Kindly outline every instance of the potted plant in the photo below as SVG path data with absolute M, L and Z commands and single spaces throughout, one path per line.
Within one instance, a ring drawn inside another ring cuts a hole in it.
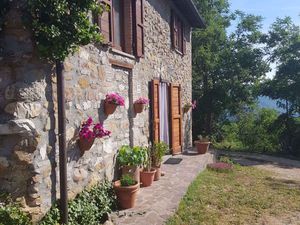
M 133 179 L 130 175 L 123 175 L 119 181 L 114 182 L 114 189 L 116 193 L 119 205 L 122 209 L 126 209 L 134 207 L 138 190 L 139 188 L 139 183 Z
M 123 97 L 117 93 L 109 93 L 111 94 L 107 94 L 106 96 L 104 108 L 105 114 L 108 115 L 113 114 L 115 111 L 117 106 L 123 106 L 125 105 L 125 101 Z
M 156 170 L 155 177 L 154 176 L 154 181 L 156 181 L 160 179 L 161 175 L 161 165 L 163 156 L 166 154 L 169 147 L 166 143 L 162 142 L 157 142 L 159 143 L 155 143 L 152 147 L 151 150 L 152 168 Z
M 104 130 L 103 124 L 99 123 L 93 124 L 93 120 L 90 116 L 84 123 L 83 121 L 79 134 L 79 138 L 78 143 L 81 153 L 82 156 L 83 154 L 83 153 L 91 148 L 94 142 L 95 138 L 101 138 L 107 136 L 108 136 L 112 133 L 111 132 L 105 129 Z
M 194 109 L 196 108 L 196 103 L 197 105 L 196 100 L 194 100 L 194 101 L 190 103 L 186 103 L 183 108 L 184 113 L 187 113 L 191 108 Z
M 194 143 L 199 154 L 204 154 L 208 151 L 210 143 L 209 138 L 207 137 L 202 137 L 202 135 L 198 135 L 199 140 L 194 141 Z
M 156 169 L 155 169 L 150 166 L 152 166 L 151 153 L 151 149 L 149 148 L 143 148 L 143 150 L 145 153 L 145 159 L 144 163 L 143 168 L 140 173 L 140 180 L 144 188 L 145 187 L 151 186 L 154 180 L 155 172 L 156 174 Z
M 121 166 L 122 175 L 127 174 L 128 174 L 134 178 L 139 184 L 140 181 L 140 166 L 144 163 L 145 157 L 145 155 L 142 148 L 138 146 L 131 148 L 131 147 L 127 145 L 123 145 L 120 149 L 117 156 L 117 160 L 119 164 L 120 168 Z
M 134 104 L 134 109 L 136 114 L 139 113 L 140 113 L 144 110 L 145 104 L 146 106 L 149 102 L 149 99 L 141 97 L 135 101 Z

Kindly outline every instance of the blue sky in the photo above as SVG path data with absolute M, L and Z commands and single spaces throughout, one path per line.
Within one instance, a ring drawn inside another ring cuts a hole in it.
M 231 11 L 239 10 L 256 15 L 260 15 L 264 17 L 263 26 L 263 31 L 267 31 L 269 27 L 275 20 L 278 17 L 290 16 L 293 19 L 294 23 L 300 25 L 300 0 L 229 0 L 231 7 Z

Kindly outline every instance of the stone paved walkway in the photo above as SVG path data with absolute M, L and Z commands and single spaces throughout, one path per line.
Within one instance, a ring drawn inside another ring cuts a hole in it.
M 214 156 L 211 152 L 204 155 L 198 155 L 191 151 L 187 154 L 170 157 L 166 157 L 165 160 L 169 158 L 182 158 L 182 161 L 178 164 L 173 165 L 169 164 L 162 164 L 162 170 L 166 173 L 160 180 L 155 182 L 151 187 L 142 188 L 139 190 L 137 202 L 135 208 L 117 212 L 111 215 L 112 222 L 117 225 L 157 225 L 164 224 L 167 219 L 175 212 L 181 199 L 184 195 L 189 185 L 206 166 L 209 163 L 214 162 Z

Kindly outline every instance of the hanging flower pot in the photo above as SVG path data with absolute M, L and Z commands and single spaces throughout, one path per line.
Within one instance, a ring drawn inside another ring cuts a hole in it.
M 125 105 L 125 101 L 124 98 L 117 93 L 109 93 L 111 94 L 107 94 L 106 97 L 104 107 L 104 111 L 106 115 L 110 115 L 114 113 L 116 109 L 117 106 L 123 106 Z
M 78 145 L 82 156 L 85 153 L 83 152 L 90 150 L 93 145 L 96 138 L 101 138 L 107 136 L 108 136 L 112 133 L 104 128 L 102 124 L 100 123 L 93 124 L 93 121 L 91 117 L 90 117 L 84 122 L 83 123 L 79 133 L 79 136 Z
M 90 150 L 94 143 L 95 138 L 92 138 L 91 140 L 83 138 L 84 137 L 80 137 L 78 141 L 78 143 L 81 154 L 82 155 L 85 153 L 83 152 Z
M 145 105 L 146 104 L 134 103 L 134 110 L 136 114 L 141 113 L 143 112 Z
M 134 110 L 136 114 L 139 113 L 143 112 L 143 111 L 145 107 L 145 104 L 146 106 L 149 102 L 150 101 L 146 98 L 141 97 L 135 101 L 134 104 Z
M 117 107 L 117 105 L 113 103 L 110 103 L 105 101 L 105 103 L 104 110 L 106 115 L 110 115 L 114 113 Z

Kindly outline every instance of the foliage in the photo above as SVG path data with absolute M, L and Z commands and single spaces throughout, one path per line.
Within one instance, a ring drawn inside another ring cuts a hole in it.
M 8 0 L 1 0 L 0 3 L 0 31 L 2 31 L 2 27 L 4 23 L 4 18 L 9 9 L 9 5 L 10 1 Z
M 200 107 L 195 110 L 194 123 L 194 134 L 200 134 L 210 135 L 215 132 L 215 124 L 224 113 L 234 114 L 243 109 L 245 104 L 249 104 L 254 101 L 256 87 L 259 81 L 265 74 L 268 70 L 268 66 L 264 59 L 264 52 L 260 47 L 262 34 L 260 31 L 262 18 L 258 16 L 248 15 L 238 11 L 233 14 L 229 12 L 229 5 L 227 0 L 218 0 L 213 2 L 197 0 L 196 5 L 206 20 L 207 28 L 203 30 L 197 28 L 193 33 L 193 94 Z M 236 29 L 232 34 L 226 35 L 226 29 L 230 24 L 234 18 L 237 24 Z
M 95 0 L 73 1 L 75 0 L 29 0 L 26 9 L 29 20 L 28 24 L 33 31 L 36 44 L 41 56 L 52 61 L 58 60 L 63 61 L 70 53 L 74 53 L 80 45 L 86 45 L 93 42 L 102 42 L 102 37 L 99 31 L 99 27 L 90 22 L 90 13 L 99 14 L 103 13 L 103 7 Z
M 20 205 L 19 205 L 12 200 L 9 196 L 5 194 L 1 194 L 0 197 L 1 201 L 0 202 L 0 225 L 30 225 L 31 223 L 29 218 L 27 214 L 26 214 L 20 209 Z
M 88 190 L 86 190 L 81 193 L 73 200 L 69 202 L 69 225 L 85 225 L 87 222 L 92 225 L 97 225 L 101 223 L 106 214 L 111 212 L 111 210 L 116 208 L 116 197 L 113 190 L 112 185 L 106 181 L 101 184 L 95 186 Z M 55 204 L 42 220 L 39 225 L 59 224 L 60 216 L 58 207 Z
M 120 166 L 138 166 L 143 165 L 144 161 L 145 162 L 147 155 L 147 149 L 143 147 L 137 146 L 136 146 L 132 148 L 131 147 L 127 145 L 123 145 L 120 149 L 117 156 L 117 160 Z
M 209 170 L 202 172 L 193 182 L 189 187 L 186 194 L 181 201 L 176 213 L 167 221 L 166 225 L 187 224 L 262 224 L 267 215 L 271 215 L 272 221 L 276 221 L 283 217 L 298 215 L 300 208 L 299 202 L 300 200 L 300 183 L 296 181 L 289 181 L 276 178 L 275 174 L 262 170 L 251 167 L 234 166 L 232 173 L 220 173 Z
M 294 25 L 290 17 L 286 17 L 282 19 L 279 18 L 272 24 L 271 29 L 266 36 L 267 48 L 269 52 L 269 60 L 276 63 L 277 67 L 275 77 L 271 80 L 267 80 L 262 86 L 262 94 L 266 95 L 273 99 L 278 101 L 278 105 L 291 115 L 294 113 L 300 113 L 300 67 L 299 63 L 300 53 L 300 26 Z
M 215 137 L 214 140 L 218 142 L 213 145 L 218 148 L 222 148 L 236 150 L 245 150 L 259 152 L 275 152 L 280 151 L 281 147 L 280 142 L 280 136 L 282 129 L 277 126 L 275 130 L 276 122 L 278 117 L 278 113 L 274 110 L 268 109 L 261 109 L 257 110 L 241 113 L 235 121 L 227 121 L 219 125 L 221 134 L 219 137 Z
M 144 148 L 145 155 L 145 159 L 143 165 L 144 169 L 147 169 L 145 170 L 150 171 L 152 167 L 152 162 L 151 153 L 151 149 L 149 146 L 148 148 Z
M 128 174 L 126 174 L 122 176 L 120 180 L 121 184 L 121 186 L 125 187 L 135 185 L 137 182 Z
M 112 133 L 109 131 L 104 129 L 103 125 L 104 124 L 100 123 L 93 124 L 93 119 L 90 116 L 82 125 L 79 134 L 80 137 L 89 140 L 87 141 L 91 141 L 95 138 L 101 138 L 107 136 L 108 136 Z M 93 125 L 93 128 L 90 127 Z
M 119 94 L 117 93 L 109 93 L 111 94 L 107 94 L 106 97 L 105 101 L 109 103 L 118 105 L 123 106 L 125 105 L 125 101 L 123 97 Z
M 157 142 L 159 143 L 156 143 L 152 146 L 151 151 L 152 164 L 157 167 L 159 167 L 161 164 L 163 156 L 166 154 L 169 148 L 169 147 L 166 143 L 162 142 Z

